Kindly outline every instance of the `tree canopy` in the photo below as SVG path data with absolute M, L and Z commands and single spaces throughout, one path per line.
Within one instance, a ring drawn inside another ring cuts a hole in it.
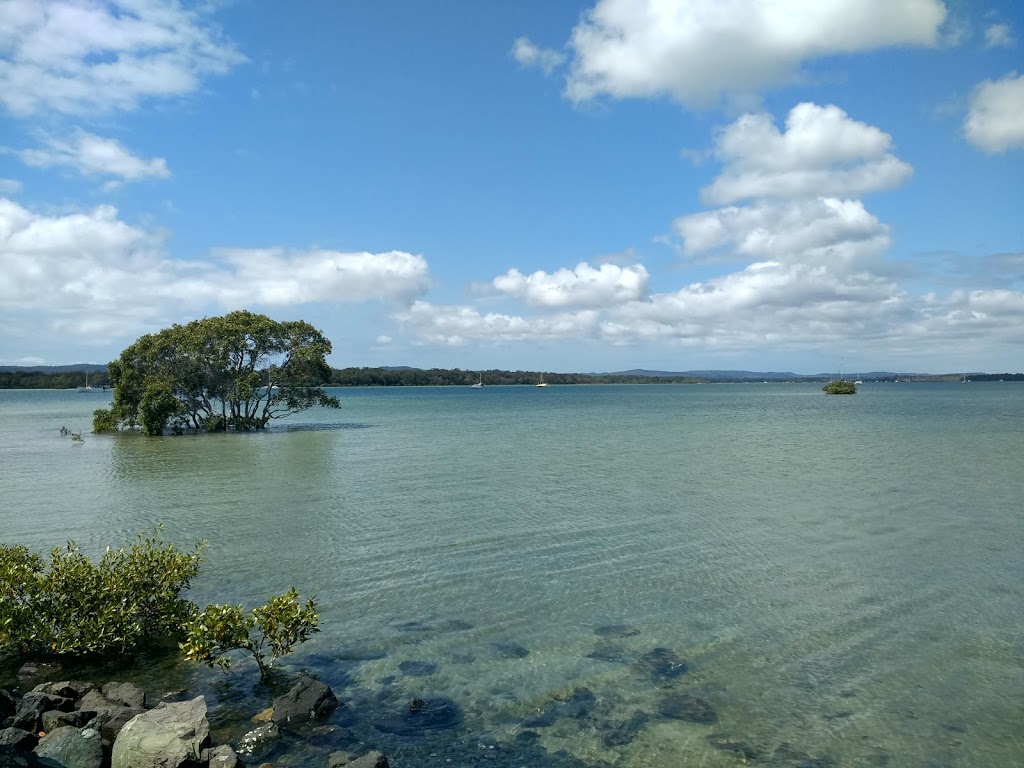
M 205 318 L 140 337 L 107 367 L 114 392 L 113 408 L 94 412 L 94 432 L 140 426 L 145 434 L 158 435 L 169 427 L 174 433 L 189 429 L 211 431 L 262 429 L 273 419 L 296 413 L 316 405 L 339 408 L 338 400 L 324 392 L 321 386 L 330 380 L 331 370 L 325 359 L 331 350 L 331 342 L 306 321 L 277 322 L 267 316 L 238 310 L 221 317 Z

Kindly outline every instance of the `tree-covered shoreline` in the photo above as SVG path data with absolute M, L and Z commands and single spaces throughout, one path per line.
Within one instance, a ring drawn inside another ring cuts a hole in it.
M 373 367 L 331 368 L 329 382 L 324 386 L 337 387 L 351 387 L 470 386 L 482 378 L 485 386 L 508 385 L 536 385 L 542 371 L 474 370 L 433 368 L 429 369 Z M 544 381 L 552 385 L 581 384 L 649 384 L 750 383 L 761 382 L 762 378 L 740 377 L 706 377 L 629 374 L 554 373 L 544 371 Z M 71 389 L 86 385 L 84 366 L 82 371 L 49 372 L 34 370 L 0 371 L 0 389 Z M 960 382 L 963 374 L 912 375 L 899 373 L 900 382 Z M 973 382 L 1024 381 L 1024 373 L 978 373 L 967 376 Z M 111 386 L 108 372 L 89 367 L 88 383 L 94 390 Z M 827 376 L 799 376 L 786 379 L 774 379 L 770 383 L 811 383 L 827 381 Z M 864 379 L 870 383 L 892 382 L 893 377 Z

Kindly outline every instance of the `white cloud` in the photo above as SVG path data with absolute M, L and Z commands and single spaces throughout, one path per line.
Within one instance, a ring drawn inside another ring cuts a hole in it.
M 985 33 L 985 48 L 1008 47 L 1014 46 L 1014 39 L 1010 25 L 1003 23 L 998 24 L 993 24 L 986 28 Z
M 62 141 L 52 138 L 47 139 L 43 148 L 21 150 L 18 154 L 24 163 L 34 167 L 68 166 L 84 175 L 113 175 L 129 181 L 135 181 L 147 178 L 165 178 L 171 175 L 164 158 L 143 159 L 133 154 L 115 140 L 80 131 L 71 141 Z
M 20 192 L 22 185 L 20 181 L 14 179 L 0 178 L 0 195 L 10 195 Z
M 623 267 L 608 263 L 595 268 L 581 261 L 573 270 L 563 268 L 551 273 L 540 271 L 525 276 L 514 268 L 493 280 L 492 285 L 499 293 L 521 299 L 534 306 L 552 308 L 578 307 L 583 308 L 599 308 L 640 298 L 646 293 L 649 276 L 642 264 Z
M 352 303 L 373 300 L 391 300 L 408 301 L 426 291 L 431 283 L 426 260 L 421 256 L 399 251 L 380 253 L 351 253 L 325 250 L 289 251 L 279 248 L 264 249 L 214 249 L 213 255 L 224 262 L 222 268 L 234 284 L 226 284 L 217 291 L 217 302 L 226 306 L 243 306 L 249 302 L 272 306 L 282 306 L 322 301 Z
M 833 105 L 821 106 L 811 103 L 800 103 L 787 116 L 785 133 L 777 129 L 771 116 L 763 113 L 745 115 L 718 133 L 713 155 L 727 165 L 722 174 L 701 192 L 704 202 L 722 204 L 744 199 L 795 198 L 813 195 L 826 196 L 858 195 L 899 186 L 912 174 L 912 168 L 891 154 L 891 137 L 877 128 L 851 119 L 843 110 Z
M 224 249 L 214 251 L 212 261 L 172 260 L 165 255 L 162 235 L 123 223 L 111 205 L 73 214 L 43 215 L 0 197 L 0 324 L 11 333 L 32 328 L 39 334 L 48 329 L 79 336 L 130 337 L 153 324 L 177 320 L 207 308 L 226 310 L 255 306 L 284 307 L 315 302 L 354 303 L 377 299 L 405 301 L 425 291 L 431 281 L 424 257 L 396 251 L 381 253 L 348 253 L 315 249 L 305 251 Z
M 537 46 L 525 37 L 520 37 L 515 40 L 512 51 L 513 56 L 522 66 L 539 68 L 548 76 L 566 60 L 566 55 L 559 51 L 541 48 Z
M 223 74 L 245 59 L 198 13 L 161 0 L 5 0 L 0 6 L 0 102 L 17 117 L 48 110 L 74 114 L 134 109 L 142 99 L 185 95 L 196 90 L 202 77 Z
M 447 346 L 460 346 L 473 342 L 536 342 L 591 337 L 596 333 L 599 314 L 595 311 L 588 310 L 529 318 L 517 315 L 498 313 L 482 313 L 469 306 L 437 305 L 417 299 L 408 309 L 396 314 L 395 319 L 410 330 L 420 343 Z
M 616 98 L 670 96 L 682 104 L 700 106 L 714 103 L 724 95 L 742 95 L 791 81 L 804 61 L 828 55 L 853 53 L 900 45 L 935 45 L 947 11 L 941 0 L 828 0 L 787 0 L 778 3 L 767 0 L 599 0 L 572 32 L 570 47 L 575 53 L 566 87 L 566 96 L 579 103 L 605 94 Z
M 872 262 L 888 248 L 890 240 L 887 228 L 865 209 L 861 201 L 829 198 L 813 198 L 782 203 L 769 202 L 741 207 L 730 207 L 678 217 L 673 224 L 674 231 L 684 239 L 684 254 L 695 257 L 708 254 L 702 261 L 768 260 L 814 264 L 847 262 L 861 264 Z
M 1024 77 L 1012 73 L 996 81 L 986 80 L 975 87 L 971 97 L 969 111 L 964 124 L 964 135 L 970 143 L 988 153 L 1000 153 L 1010 149 L 1024 147 Z

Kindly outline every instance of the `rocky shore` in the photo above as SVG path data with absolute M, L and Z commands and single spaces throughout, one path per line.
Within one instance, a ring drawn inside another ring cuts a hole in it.
M 109 682 L 100 687 L 90 682 L 71 680 L 38 683 L 19 697 L 0 688 L 0 768 L 14 767 L 79 768 L 240 768 L 270 751 L 285 729 L 298 730 L 326 716 L 340 704 L 328 685 L 304 676 L 285 694 L 275 699 L 272 707 L 253 716 L 261 723 L 243 737 L 236 746 L 211 744 L 206 698 L 171 694 L 151 706 L 144 690 L 131 682 Z M 326 768 L 389 768 L 386 756 L 374 751 L 360 755 L 339 749 L 326 756 Z M 29 679 L 40 669 L 35 665 L 25 665 L 18 678 Z M 272 768 L 271 763 L 257 763 L 264 768 Z

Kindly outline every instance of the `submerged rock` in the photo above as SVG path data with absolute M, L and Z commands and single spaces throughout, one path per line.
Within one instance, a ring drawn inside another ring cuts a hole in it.
M 581 687 L 567 692 L 560 692 L 553 694 L 552 699 L 532 715 L 522 721 L 523 728 L 547 727 L 552 725 L 560 718 L 581 718 L 587 716 L 597 702 L 597 696 L 587 688 Z
M 463 714 L 457 703 L 445 697 L 432 697 L 423 699 L 414 699 L 406 705 L 401 713 L 374 723 L 374 727 L 383 732 L 403 736 L 416 735 L 424 731 L 452 729 L 462 723 Z
M 387 657 L 387 651 L 381 648 L 373 646 L 353 646 L 340 650 L 336 655 L 336 659 L 344 661 L 365 661 L 381 659 Z
M 685 694 L 671 694 L 663 698 L 659 704 L 659 712 L 663 717 L 703 724 L 712 724 L 718 721 L 717 714 L 707 701 L 684 693 Z
M 413 677 L 428 676 L 436 673 L 437 665 L 435 662 L 420 660 L 408 660 L 400 663 L 399 669 L 404 675 Z
M 603 661 L 617 663 L 624 663 L 627 661 L 625 649 L 622 646 L 614 644 L 600 644 L 591 653 L 587 654 L 587 658 Z
M 522 646 L 512 641 L 497 641 L 491 644 L 495 649 L 499 657 L 504 658 L 524 658 L 530 654 L 529 650 Z
M 280 730 L 276 724 L 272 722 L 258 727 L 245 734 L 240 741 L 236 752 L 243 757 L 250 758 L 257 758 L 267 754 L 280 737 Z
M 600 637 L 621 638 L 625 638 L 635 636 L 640 634 L 639 630 L 631 626 L 622 624 L 606 625 L 594 628 L 594 634 Z
M 734 753 L 738 755 L 745 760 L 757 760 L 761 754 L 761 750 L 747 742 L 726 734 L 712 734 L 707 737 L 708 744 L 713 748 Z
M 651 720 L 651 715 L 637 709 L 629 721 L 603 729 L 602 741 L 606 747 L 622 746 L 630 743 Z
M 660 685 L 667 683 L 684 674 L 689 670 L 689 665 L 672 650 L 664 647 L 657 647 L 644 654 L 637 663 L 638 669 L 649 676 L 653 683 Z

